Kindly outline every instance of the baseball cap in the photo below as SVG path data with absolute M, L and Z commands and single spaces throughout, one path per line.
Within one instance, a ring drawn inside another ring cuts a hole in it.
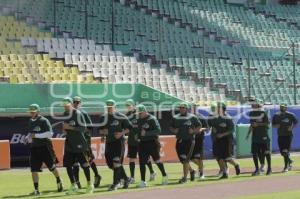
M 181 108 L 189 108 L 189 104 L 185 102 L 181 102 L 178 107 Z
M 147 111 L 146 107 L 142 104 L 138 105 L 136 108 L 138 113 L 144 112 L 148 112 Z
M 73 104 L 73 102 L 72 98 L 68 97 L 65 97 L 63 100 L 63 105 L 68 105 Z
M 134 106 L 135 104 L 135 103 L 132 99 L 128 99 L 127 101 L 126 99 L 125 105 L 130 106 Z
M 281 102 L 280 107 L 283 107 L 287 108 L 287 104 L 286 103 L 282 103 Z
M 73 96 L 73 101 L 76 102 L 81 102 L 81 97 L 77 96 L 75 96 L 74 98 Z
M 39 112 L 40 110 L 40 108 L 38 104 L 31 104 L 28 108 L 28 112 Z
M 111 99 L 110 99 L 106 101 L 106 107 L 114 107 L 116 104 L 115 100 Z

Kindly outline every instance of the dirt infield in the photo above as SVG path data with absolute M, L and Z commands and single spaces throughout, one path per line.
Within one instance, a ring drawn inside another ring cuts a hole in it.
M 269 178 L 255 179 L 246 181 L 238 182 L 232 182 L 206 185 L 194 187 L 184 188 L 160 189 L 145 190 L 141 191 L 135 192 L 124 193 L 116 195 L 111 195 L 92 197 L 90 198 L 96 198 L 117 199 L 125 199 L 123 198 L 138 199 L 142 198 L 145 199 L 150 199 L 155 197 L 155 199 L 174 199 L 183 198 L 188 196 L 189 199 L 198 199 L 202 196 L 208 199 L 229 199 L 242 196 L 262 194 L 267 193 L 282 192 L 286 191 L 299 190 L 300 174 L 295 176 L 281 176 Z

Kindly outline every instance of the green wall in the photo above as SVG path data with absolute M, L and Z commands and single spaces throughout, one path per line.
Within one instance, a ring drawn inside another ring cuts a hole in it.
M 236 126 L 236 156 L 239 157 L 247 157 L 252 155 L 251 152 L 251 135 L 247 141 L 246 138 L 250 124 L 240 124 Z M 269 136 L 271 140 L 270 144 L 271 142 L 272 144 L 272 129 L 270 126 L 269 131 Z M 272 149 L 272 146 L 269 147 Z
M 130 98 L 131 98 L 140 103 L 141 102 L 145 103 L 149 109 L 154 109 L 154 107 L 159 107 L 159 109 L 170 109 L 172 105 L 182 100 L 180 100 L 167 94 L 141 84 L 0 84 L 0 113 L 25 113 L 29 104 L 36 103 L 40 105 L 41 111 L 46 113 L 50 111 L 50 107 L 54 107 L 54 112 L 61 112 L 62 109 L 61 104 L 62 99 L 67 96 L 72 96 L 79 95 L 83 100 L 85 109 L 89 112 L 96 112 L 103 111 L 104 102 L 108 99 L 115 99 L 121 108 L 125 101 Z

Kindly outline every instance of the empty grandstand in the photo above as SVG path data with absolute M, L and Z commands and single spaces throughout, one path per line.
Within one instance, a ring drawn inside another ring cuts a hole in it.
M 226 100 L 232 105 L 244 101 L 253 96 L 261 99 L 266 103 L 276 104 L 283 102 L 294 105 L 300 96 L 298 89 L 300 57 L 300 12 L 299 5 L 257 4 L 247 4 L 239 5 L 217 0 L 123 0 L 117 1 L 97 0 L 2 0 L 0 4 L 1 10 L 1 19 L 0 39 L 1 49 L 0 72 L 1 81 L 12 83 L 141 83 L 184 100 L 207 106 L 211 101 Z

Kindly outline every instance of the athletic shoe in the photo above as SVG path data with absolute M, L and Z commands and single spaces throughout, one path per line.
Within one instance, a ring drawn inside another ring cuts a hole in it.
M 155 173 L 157 172 L 154 172 L 150 174 L 150 178 L 149 181 L 154 181 L 157 174 Z
M 195 179 L 195 174 L 196 174 L 195 170 L 194 170 L 190 172 L 190 181 L 194 181 Z
M 221 177 L 223 175 L 223 171 L 221 170 L 220 169 L 217 175 L 219 177 Z
M 268 169 L 266 173 L 267 176 L 272 174 L 272 169 Z
M 37 196 L 41 195 L 39 191 L 40 190 L 35 190 L 29 195 Z
M 57 191 L 59 192 L 63 192 L 64 189 L 63 186 L 62 182 L 58 182 L 60 183 L 57 183 Z
M 94 191 L 94 185 L 92 184 L 88 184 L 86 190 L 87 195 L 88 194 L 92 194 Z
M 130 178 L 128 178 L 124 180 L 123 185 L 123 189 L 128 189 L 130 182 Z
M 260 170 L 255 170 L 252 174 L 252 176 L 259 176 L 260 174 Z
M 78 188 L 76 184 L 72 184 L 74 185 L 71 185 L 69 189 L 66 193 L 68 195 L 73 195 L 78 193 Z
M 77 182 L 76 183 L 76 184 L 78 188 L 78 189 L 82 189 L 81 183 L 79 181 Z
M 168 176 L 163 176 L 162 181 L 162 185 L 168 185 Z
M 147 187 L 147 185 L 145 181 L 141 181 L 139 185 L 138 184 L 138 188 L 143 188 Z
M 186 177 L 182 177 L 178 182 L 180 184 L 188 183 L 187 182 L 187 178 Z
M 221 177 L 219 178 L 220 180 L 223 179 L 228 179 L 228 174 L 227 173 L 223 173 Z
M 236 175 L 240 175 L 241 172 L 240 167 L 238 164 L 235 166 Z
M 130 179 L 130 184 L 135 184 L 135 180 L 132 176 Z
M 102 177 L 100 175 L 96 175 L 98 176 L 95 176 L 94 181 L 94 187 L 96 188 L 100 186 L 100 181 L 101 183 Z
M 118 189 L 119 185 L 120 184 L 113 184 L 109 187 L 108 191 L 116 191 Z
M 286 167 L 285 167 L 282 172 L 282 173 L 286 173 L 290 170 Z
M 202 173 L 200 173 L 199 179 L 202 180 L 206 179 L 205 178 L 205 175 Z
M 265 165 L 263 164 L 261 165 L 259 171 L 260 169 L 260 173 L 264 173 L 265 171 Z

